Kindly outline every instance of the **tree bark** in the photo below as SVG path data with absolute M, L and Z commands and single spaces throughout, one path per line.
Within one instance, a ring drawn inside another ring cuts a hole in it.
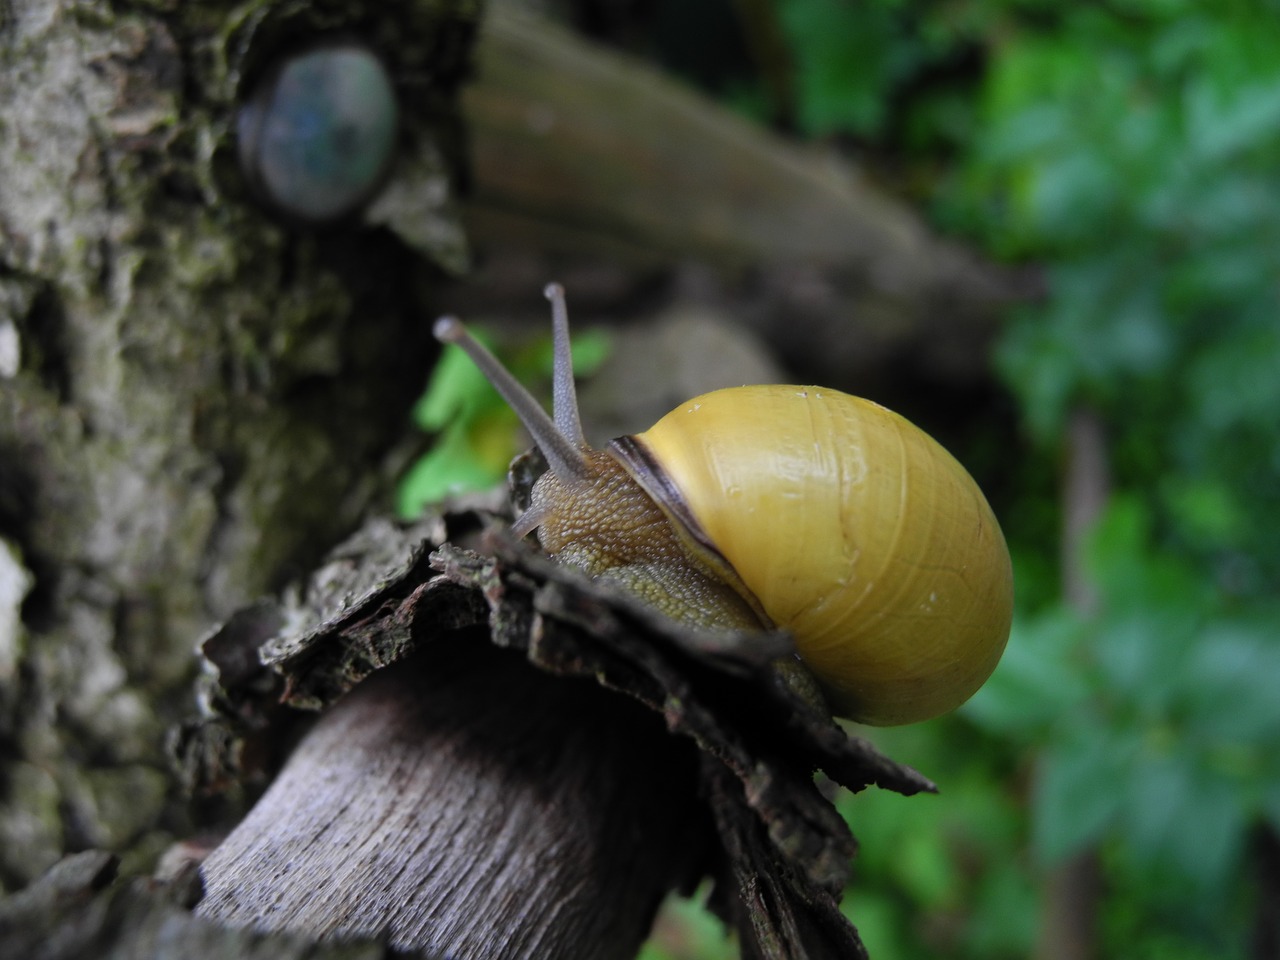
M 402 278 L 443 275 L 424 249 L 383 230 L 347 229 L 309 235 L 284 228 L 251 203 L 230 143 L 242 72 L 279 54 L 283 35 L 341 21 L 343 3 L 262 4 L 246 19 L 241 3 L 123 5 L 97 0 L 16 0 L 0 12 L 0 315 L 0 540 L 9 584 L 0 634 L 0 727 L 5 769 L 0 781 L 0 889 L 22 884 L 70 849 L 136 850 L 126 870 L 153 857 L 184 822 L 163 749 L 166 729 L 189 710 L 194 642 L 211 624 L 315 562 L 390 486 L 387 458 L 401 439 L 429 357 L 422 292 Z M 416 149 L 401 167 L 420 184 L 455 125 L 450 96 L 465 69 L 471 5 L 441 0 L 383 3 L 367 27 L 406 35 L 392 55 L 400 77 L 433 49 L 434 91 L 405 122 Z M 436 161 L 431 196 L 450 197 L 448 171 Z M 441 241 L 434 261 L 452 263 L 457 250 Z M 436 221 L 448 221 L 447 204 L 437 204 Z
M 585 578 L 496 533 L 475 537 L 476 523 L 494 521 L 488 507 L 436 515 L 408 530 L 374 523 L 338 551 L 305 593 L 245 611 L 207 641 L 215 714 L 188 728 L 181 752 L 197 786 L 244 779 L 297 719 L 279 705 L 331 705 L 257 806 L 204 864 L 207 918 L 315 938 L 386 932 L 399 945 L 474 958 L 541 955 L 554 937 L 553 956 L 590 956 L 634 949 L 662 893 L 710 874 L 718 912 L 737 926 L 745 955 L 774 960 L 859 957 L 864 948 L 839 906 L 855 845 L 847 827 L 813 780 L 815 768 L 854 791 L 874 784 L 909 794 L 934 787 L 844 731 L 798 688 L 787 637 L 774 633 L 704 631 L 675 625 L 625 593 Z M 460 540 L 480 544 L 483 554 L 454 545 Z M 228 731 L 241 747 L 227 751 Z

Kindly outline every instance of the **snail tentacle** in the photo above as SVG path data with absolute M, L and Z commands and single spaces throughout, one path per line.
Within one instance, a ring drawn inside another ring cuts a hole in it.
M 551 470 L 566 483 L 591 478 L 593 471 L 583 448 L 564 435 L 557 424 L 526 388 L 515 379 L 486 347 L 473 337 L 457 317 L 445 316 L 438 319 L 433 326 L 433 334 L 439 342 L 456 344 L 467 354 L 517 415 L 546 459 Z
M 544 294 L 552 304 L 554 361 L 553 378 L 553 416 L 560 433 L 575 446 L 581 448 L 586 446 L 577 401 L 565 293 L 562 284 L 552 282 L 545 287 Z
M 529 506 L 512 524 L 511 530 L 516 539 L 522 539 L 539 527 L 545 522 L 551 512 L 551 508 L 545 504 L 538 504 Z

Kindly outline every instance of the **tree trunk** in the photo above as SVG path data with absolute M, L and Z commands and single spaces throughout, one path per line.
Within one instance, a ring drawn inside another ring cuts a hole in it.
M 0 641 L 0 722 L 6 770 L 0 780 L 0 888 L 22 884 L 66 851 L 96 846 L 152 858 L 183 821 L 162 747 L 168 726 L 189 711 L 194 644 L 212 623 L 315 562 L 388 488 L 387 456 L 401 438 L 430 356 L 420 290 L 402 279 L 443 274 L 391 232 L 350 230 L 311 234 L 284 229 L 249 201 L 229 137 L 246 57 L 270 60 L 287 29 L 337 16 L 333 2 L 303 13 L 270 4 L 245 21 L 238 3 L 138 5 L 15 0 L 0 18 L 0 342 L 0 571 L 6 584 Z M 407 35 L 403 57 L 434 49 L 438 95 L 405 121 L 418 146 L 404 173 L 418 177 L 455 125 L 448 93 L 465 68 L 469 5 L 438 0 L 381 3 L 378 20 Z M 434 195 L 449 197 L 447 172 L 436 163 Z M 451 263 L 457 251 L 442 241 L 435 260 Z
M 1086 618 L 1097 611 L 1098 586 L 1090 580 L 1084 567 L 1084 540 L 1106 506 L 1110 488 L 1110 469 L 1103 424 L 1093 411 L 1077 410 L 1071 417 L 1067 437 L 1067 461 L 1063 492 L 1064 516 L 1062 547 L 1063 591 L 1067 602 Z M 1045 890 L 1045 903 L 1036 950 L 1036 960 L 1091 960 L 1098 955 L 1098 909 L 1102 894 L 1101 864 L 1097 850 L 1090 848 L 1079 851 L 1050 869 Z
M 648 65 L 597 46 L 521 11 L 511 2 L 493 3 L 477 47 L 476 79 L 462 95 L 472 133 L 474 188 L 465 203 L 466 222 L 478 245 L 504 252 L 517 245 L 543 253 L 542 280 L 549 269 L 572 290 L 579 315 L 594 307 L 589 294 L 601 277 L 586 266 L 610 260 L 649 270 L 688 260 L 715 266 L 724 280 L 731 314 L 769 343 L 784 362 L 814 382 L 846 390 L 901 376 L 904 369 L 927 381 L 970 382 L 987 377 L 988 348 L 1005 307 L 1040 292 L 1036 274 L 999 266 L 932 232 L 913 209 L 870 184 L 852 164 L 825 149 L 775 136 Z M 493 289 L 512 299 L 496 277 Z

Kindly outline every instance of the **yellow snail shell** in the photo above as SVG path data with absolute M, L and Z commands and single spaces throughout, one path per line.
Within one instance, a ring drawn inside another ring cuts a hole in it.
M 1005 540 L 986 500 L 966 470 L 932 438 L 897 414 L 867 400 L 833 390 L 784 384 L 722 389 L 687 401 L 640 435 L 617 439 L 600 452 L 583 441 L 573 392 L 563 291 L 552 284 L 557 343 L 555 421 L 450 317 L 437 323 L 437 337 L 463 345 L 521 416 L 552 468 L 534 487 L 532 507 L 515 527 L 522 534 L 536 529 L 548 554 L 629 587 L 674 617 L 705 625 L 782 627 L 793 635 L 799 655 L 815 676 L 836 713 L 871 725 L 903 724 L 938 716 L 965 702 L 993 672 L 1010 634 L 1013 576 Z

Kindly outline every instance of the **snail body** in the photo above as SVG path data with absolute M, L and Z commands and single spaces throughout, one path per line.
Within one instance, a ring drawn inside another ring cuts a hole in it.
M 1013 605 L 1010 558 L 997 521 L 976 483 L 950 454 L 906 419 L 876 404 L 838 391 L 793 385 L 748 386 L 714 391 L 683 403 L 644 433 L 611 441 L 602 451 L 589 448 L 582 437 L 574 396 L 563 292 L 549 286 L 556 322 L 555 421 L 451 318 L 437 323 L 437 337 L 462 345 L 523 419 L 551 468 L 534 486 L 530 508 L 514 525 L 521 536 L 535 530 L 549 556 L 626 587 L 674 618 L 707 626 L 780 627 L 792 633 L 800 659 L 811 669 L 835 713 L 861 722 L 882 725 L 915 722 L 945 713 L 967 700 L 993 671 L 1007 642 Z

